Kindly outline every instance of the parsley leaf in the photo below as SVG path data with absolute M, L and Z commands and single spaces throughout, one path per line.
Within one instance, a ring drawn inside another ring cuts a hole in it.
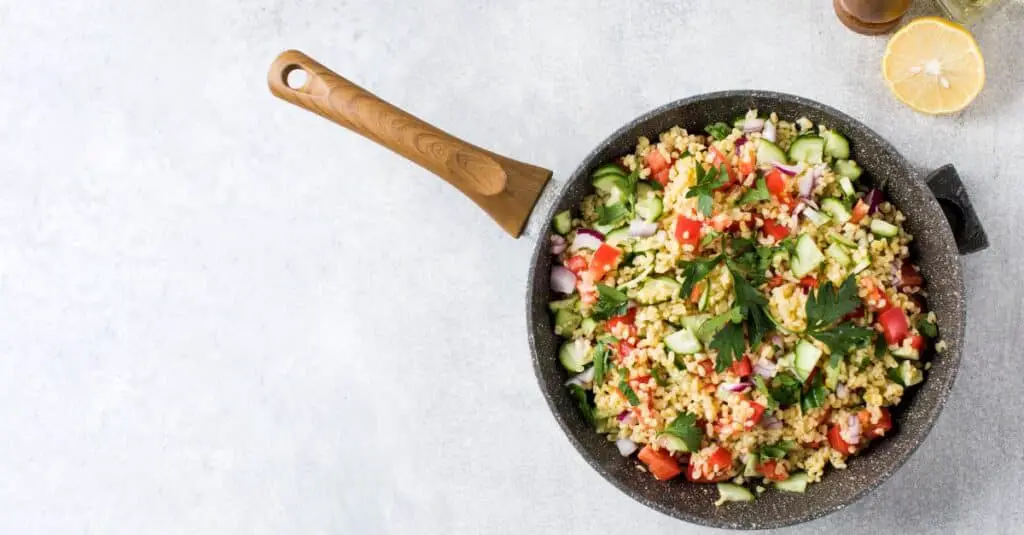
M 711 217 L 713 206 L 713 194 L 714 190 L 727 183 L 729 179 L 727 170 L 724 163 L 717 169 L 713 167 L 705 170 L 702 164 L 698 162 L 695 166 L 695 170 L 697 179 L 695 186 L 689 189 L 686 194 L 686 198 L 698 197 L 698 210 L 707 217 Z
M 808 330 L 820 330 L 826 328 L 861 306 L 861 301 L 857 293 L 857 284 L 854 276 L 849 276 L 837 290 L 830 281 L 825 283 L 821 288 L 809 296 L 805 307 L 808 324 Z
M 569 387 L 570 393 L 575 399 L 583 415 L 587 422 L 593 425 L 595 421 L 595 410 L 588 400 L 586 391 L 580 386 L 572 383 Z
M 680 414 L 665 428 L 664 432 L 680 438 L 686 445 L 688 451 L 697 451 L 700 447 L 703 436 L 703 432 L 696 424 L 696 416 L 685 412 Z
M 798 403 L 800 398 L 802 384 L 800 380 L 788 373 L 784 373 L 776 376 L 772 381 L 769 391 L 771 398 L 781 405 L 792 405 Z
M 629 402 L 631 406 L 636 406 L 640 404 L 640 401 L 637 395 L 625 379 L 626 375 L 623 375 L 623 377 L 620 381 L 618 388 L 625 396 Z M 628 372 L 625 373 L 628 375 Z
M 700 242 L 700 247 L 704 248 L 710 245 L 716 239 L 721 235 L 721 233 L 710 228 L 707 233 L 703 236 Z
M 888 349 L 888 344 L 884 338 L 881 334 L 877 334 L 876 336 L 874 348 L 874 356 L 877 358 L 882 358 L 885 354 Z
M 708 125 L 703 130 L 714 138 L 714 139 L 719 140 L 725 139 L 732 131 L 732 127 L 723 122 L 719 122 Z
M 765 307 L 768 303 L 767 298 L 763 295 L 740 274 L 736 272 L 732 272 L 736 302 L 747 319 L 750 332 L 750 347 L 757 347 L 763 340 L 765 335 L 774 327 L 767 315 Z
M 754 374 L 753 381 L 757 390 L 764 395 L 767 400 L 766 414 L 770 414 L 778 408 L 778 404 L 771 395 L 771 394 L 762 376 Z
M 937 326 L 933 323 L 929 321 L 923 316 L 917 323 L 917 327 L 920 332 L 929 338 L 934 338 L 938 335 Z
M 602 284 L 597 284 L 598 299 L 593 310 L 592 317 L 597 320 L 606 320 L 614 316 L 624 314 L 627 310 L 628 298 L 624 293 L 612 287 Z
M 603 384 L 608 366 L 608 349 L 607 345 L 603 343 L 599 343 L 595 349 L 594 356 L 594 384 L 597 385 Z
M 822 383 L 822 374 L 818 373 L 807 392 L 804 393 L 801 399 L 801 408 L 805 413 L 824 404 L 826 394 L 825 389 Z
M 715 371 L 720 373 L 728 369 L 735 360 L 739 360 L 746 349 L 746 342 L 742 324 L 733 323 L 729 323 L 716 334 L 710 343 L 709 347 L 718 351 L 715 366 Z
M 721 256 L 717 256 L 707 259 L 698 259 L 688 262 L 682 262 L 682 276 L 684 280 L 680 292 L 680 296 L 684 298 L 689 298 L 694 286 L 708 275 L 721 260 Z
M 783 440 L 774 444 L 761 447 L 758 453 L 759 456 L 764 459 L 781 459 L 785 457 L 788 452 L 796 447 L 796 444 L 790 440 Z
M 876 333 L 873 329 L 858 327 L 851 323 L 847 322 L 839 325 L 832 329 L 825 331 L 813 331 L 809 332 L 810 336 L 814 337 L 828 346 L 833 355 L 837 354 L 841 355 L 847 353 L 852 347 L 868 343 Z
M 701 340 L 709 338 L 716 334 L 725 324 L 730 322 L 735 323 L 739 323 L 743 321 L 743 316 L 739 307 L 734 307 L 724 313 L 704 321 L 697 329 L 696 336 Z
M 663 387 L 667 386 L 669 382 L 665 369 L 658 365 L 652 367 L 651 373 L 655 381 L 658 386 Z
M 758 202 L 770 199 L 770 194 L 766 186 L 765 179 L 762 177 L 757 179 L 755 186 L 747 190 L 738 202 L 740 205 L 744 205 Z
M 598 206 L 598 224 L 604 226 L 614 225 L 626 219 L 629 215 L 629 210 L 623 203 L 617 203 L 609 206 L 604 205 Z

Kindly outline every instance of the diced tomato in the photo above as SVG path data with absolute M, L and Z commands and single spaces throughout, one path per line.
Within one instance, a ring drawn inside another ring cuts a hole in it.
M 837 424 L 830 427 L 827 434 L 830 446 L 836 451 L 844 455 L 850 455 L 853 451 L 854 444 L 847 443 L 842 437 L 840 428 L 838 424 Z
M 626 313 L 621 315 L 610 318 L 607 323 L 607 327 L 609 331 L 614 329 L 621 324 L 632 326 L 634 324 L 637 311 L 637 307 L 630 307 Z
M 717 166 L 728 162 L 725 156 L 718 148 L 713 145 L 709 146 L 709 152 L 713 153 L 713 165 Z
M 693 461 L 693 455 L 691 457 L 686 476 L 689 481 L 700 483 L 711 483 L 725 481 L 733 477 L 731 452 L 723 447 L 716 447 L 714 451 L 706 459 L 706 468 L 701 472 L 710 472 L 711 476 L 704 473 L 698 473 L 697 468 Z
M 681 470 L 677 461 L 667 450 L 656 450 L 647 444 L 638 454 L 638 459 L 645 464 L 656 479 L 663 481 L 671 479 L 679 475 Z
M 739 377 L 749 377 L 752 373 L 752 365 L 750 359 L 746 354 L 740 360 L 734 361 L 731 367 L 731 371 Z
M 766 173 L 765 176 L 766 187 L 773 196 L 778 197 L 784 196 L 787 188 L 787 183 L 785 178 L 779 169 L 774 168 Z
M 870 414 L 867 409 L 861 410 L 857 416 L 860 421 L 862 432 L 862 436 L 869 438 L 879 438 L 892 429 L 893 425 L 890 413 L 887 408 L 880 408 L 881 414 L 878 423 L 871 423 L 871 419 Z
M 702 222 L 688 218 L 682 215 L 677 218 L 675 230 L 675 236 L 678 241 L 683 244 L 689 244 L 696 248 L 699 243 L 701 235 Z
M 695 304 L 699 302 L 704 290 L 704 284 L 695 284 L 691 292 L 690 297 L 690 301 Z
M 854 206 L 851 212 L 851 222 L 855 223 L 859 223 L 863 218 L 867 216 L 870 208 L 870 206 L 862 200 L 858 200 Z
M 785 278 L 781 275 L 776 275 L 771 279 L 769 280 L 768 284 L 769 288 L 775 288 L 785 284 Z
M 765 407 L 759 404 L 754 402 L 750 402 L 751 408 L 753 409 L 753 413 L 747 422 L 746 427 L 752 427 L 760 423 L 763 417 Z
M 665 168 L 652 174 L 653 179 L 659 183 L 663 186 L 667 185 L 669 181 L 669 169 Z
M 919 287 L 923 285 L 924 280 L 914 265 L 909 263 L 904 263 L 901 270 L 900 285 L 902 287 Z
M 705 376 L 710 376 L 714 371 L 714 364 L 711 359 L 704 359 L 706 360 L 699 361 L 698 364 L 703 367 L 706 373 Z
M 819 282 L 817 278 L 808 275 L 800 279 L 800 285 L 805 288 L 812 289 L 817 289 L 819 285 Z
M 565 267 L 576 274 L 579 275 L 580 272 L 587 270 L 588 266 L 588 262 L 582 255 L 576 255 L 571 257 L 565 261 Z
M 646 163 L 653 173 L 657 173 L 663 170 L 667 170 L 670 164 L 655 146 L 646 156 Z
M 783 465 L 778 460 L 771 459 L 758 464 L 756 468 L 758 472 L 765 476 L 765 478 L 774 481 L 782 481 L 788 478 L 789 474 Z
M 629 355 L 636 348 L 626 340 L 620 340 L 617 344 L 616 348 L 619 355 L 623 359 Z
M 878 320 L 882 327 L 883 334 L 886 340 L 889 345 L 898 344 L 908 335 L 909 325 L 906 315 L 902 309 L 897 307 L 892 307 L 881 313 Z
M 912 335 L 910 341 L 911 348 L 912 347 L 920 352 L 927 346 L 927 342 L 924 336 L 918 335 Z
M 795 200 L 791 197 L 787 195 L 784 196 L 780 197 L 779 196 L 778 201 L 781 205 L 785 205 L 788 213 L 792 214 L 799 202 Z
M 737 167 L 742 176 L 746 176 L 752 173 L 756 170 L 756 153 L 751 150 L 747 152 L 745 157 L 740 159 Z
M 731 223 L 731 219 L 727 215 L 723 214 L 716 214 L 711 220 L 711 225 L 716 231 L 721 232 L 725 231 L 729 227 Z
M 780 241 L 786 238 L 790 234 L 790 229 L 787 227 L 778 223 L 774 220 L 768 219 L 770 220 L 765 220 L 762 229 L 766 234 L 773 237 L 776 241 Z
M 622 255 L 622 251 L 606 243 L 602 243 L 595 252 L 590 265 L 590 272 L 593 276 L 595 281 L 599 281 L 610 271 L 615 268 Z

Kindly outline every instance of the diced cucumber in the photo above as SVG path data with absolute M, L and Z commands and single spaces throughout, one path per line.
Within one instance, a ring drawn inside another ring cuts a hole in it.
M 625 185 L 621 181 L 617 181 L 616 184 L 613 184 L 608 191 L 609 195 L 605 202 L 605 206 L 609 207 L 625 203 L 626 199 Z
M 824 262 L 825 258 L 811 236 L 803 233 L 797 241 L 794 257 L 791 261 L 791 270 L 796 278 L 802 278 L 816 269 Z
M 603 234 L 606 235 L 617 229 L 621 226 L 622 222 L 621 218 L 617 220 L 605 225 L 600 224 L 596 224 L 592 227 Z
M 850 212 L 846 208 L 839 199 L 831 198 L 827 198 L 821 201 L 821 208 L 826 212 L 841 225 L 850 220 L 851 216 Z
M 805 493 L 807 485 L 809 481 L 809 476 L 804 472 L 798 472 L 791 475 L 785 480 L 777 482 L 774 484 L 777 489 L 788 492 L 797 493 Z
M 863 174 L 863 169 L 858 165 L 856 161 L 852 160 L 841 159 L 836 161 L 834 165 L 834 169 L 836 173 L 851 180 L 856 180 Z
M 592 185 L 599 191 L 609 192 L 614 188 L 620 185 L 625 175 L 617 174 L 603 174 L 605 175 L 596 176 L 592 181 Z
M 700 342 L 706 346 L 710 343 L 716 333 L 715 332 L 701 333 L 700 328 L 711 316 L 708 314 L 694 314 L 696 315 L 687 316 L 682 319 L 683 327 L 698 335 Z
M 849 158 L 850 154 L 850 149 L 848 140 L 840 134 L 832 130 L 828 130 L 824 135 L 824 153 L 828 156 L 838 160 L 843 160 Z
M 845 248 L 832 242 L 826 250 L 826 254 L 840 265 L 845 267 L 849 265 L 852 261 L 850 257 L 846 252 Z
M 554 330 L 556 335 L 566 337 L 570 337 L 575 329 L 579 326 L 582 319 L 580 315 L 568 309 L 560 309 L 555 312 L 554 321 Z
M 789 160 L 796 162 L 805 162 L 815 164 L 822 163 L 824 154 L 825 140 L 821 137 L 810 135 L 797 137 L 791 144 L 788 153 Z
M 761 138 L 757 152 L 757 162 L 761 165 L 766 166 L 772 163 L 776 163 L 786 164 L 788 160 L 785 152 L 774 143 L 766 139 Z
M 794 368 L 796 357 L 795 353 L 791 352 L 785 355 L 777 361 L 777 369 L 781 371 Z
M 892 355 L 899 358 L 903 359 L 918 360 L 920 359 L 920 352 L 916 349 L 912 347 L 904 347 L 902 345 L 891 351 Z
M 744 466 L 743 477 L 756 477 L 760 475 L 760 474 L 757 468 L 759 457 L 756 453 L 752 453 L 747 456 Z
M 580 326 L 582 330 L 584 335 L 591 336 L 595 331 L 598 325 L 598 323 L 593 319 L 588 317 L 582 319 Z
M 794 370 L 797 376 L 802 382 L 807 380 L 822 355 L 822 350 L 806 340 L 801 340 L 797 345 L 795 351 L 796 357 L 794 365 Z
M 705 284 L 702 292 L 698 300 L 698 310 L 702 312 L 706 310 L 708 305 L 710 290 L 710 284 Z
M 828 389 L 832 390 L 836 389 L 838 383 L 839 369 L 839 365 L 833 367 L 829 364 L 824 367 L 825 377 L 825 385 Z
M 679 355 L 691 354 L 699 352 L 704 348 L 701 343 L 697 338 L 693 331 L 686 329 L 682 329 L 665 337 L 664 341 L 668 349 Z
M 592 178 L 596 179 L 603 176 L 612 176 L 625 177 L 627 172 L 618 165 L 614 164 L 607 164 L 597 169 L 592 175 Z
M 664 302 L 679 294 L 681 288 L 681 284 L 675 280 L 666 276 L 660 276 L 646 280 L 637 292 L 636 301 L 641 304 L 648 305 Z
M 915 366 L 913 362 L 906 359 L 899 364 L 898 371 L 903 386 L 908 387 L 914 386 L 923 382 L 923 374 L 921 370 Z
M 740 116 L 736 118 L 735 118 L 733 123 L 733 127 L 740 130 L 743 130 L 746 120 L 745 116 Z
M 829 216 L 811 208 L 808 206 L 806 206 L 801 213 L 816 226 L 821 226 L 827 223 L 831 220 Z
M 839 234 L 831 232 L 827 234 L 827 239 L 833 243 L 844 246 L 850 248 L 857 248 L 858 246 L 856 242 L 846 237 Z
M 605 242 L 610 245 L 617 246 L 624 241 L 632 238 L 629 232 L 629 226 L 622 226 L 606 234 Z
M 899 230 L 896 226 L 878 218 L 871 220 L 870 227 L 871 232 L 877 236 L 890 238 L 898 235 Z
M 587 343 L 581 339 L 567 341 L 563 343 L 559 352 L 559 359 L 564 368 L 573 373 L 579 373 L 583 371 L 585 365 L 592 361 L 592 353 Z
M 851 274 L 856 274 L 870 267 L 870 261 L 864 260 L 855 265 L 851 270 Z
M 566 234 L 571 230 L 571 210 L 565 210 L 555 215 L 553 219 L 553 227 L 557 233 L 564 236 Z
M 579 299 L 579 295 L 573 295 L 564 299 L 549 302 L 548 304 L 549 310 L 553 313 L 563 309 L 574 311 L 578 310 Z
M 635 209 L 637 215 L 647 221 L 650 222 L 656 221 L 661 215 L 663 211 L 663 202 L 661 198 L 652 193 L 645 196 L 638 197 Z
M 727 502 L 747 502 L 754 501 L 755 497 L 749 490 L 742 486 L 730 483 L 717 483 L 717 488 L 719 492 L 719 499 L 716 504 Z
M 853 197 L 856 193 L 851 181 L 848 177 L 840 176 L 839 181 L 839 185 L 845 197 Z
M 681 452 L 691 452 L 683 439 L 669 433 L 659 433 L 655 438 L 656 444 L 672 453 Z

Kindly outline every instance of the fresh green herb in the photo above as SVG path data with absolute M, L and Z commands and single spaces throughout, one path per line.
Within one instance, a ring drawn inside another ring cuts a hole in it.
M 729 247 L 733 255 L 740 255 L 754 249 L 756 245 L 756 241 L 751 238 L 733 237 L 729 243 Z
M 603 343 L 599 343 L 595 349 L 594 354 L 594 383 L 597 385 L 603 384 L 607 370 L 608 360 L 608 349 L 607 345 Z
M 929 321 L 928 321 L 926 317 L 923 317 L 917 321 L 917 328 L 921 333 L 929 338 L 935 338 L 938 334 L 937 325 Z
M 755 186 L 747 190 L 738 202 L 741 205 L 745 205 L 770 199 L 770 193 L 767 189 L 765 179 L 762 177 L 757 179 Z
M 800 397 L 802 384 L 800 380 L 788 373 L 781 373 L 774 378 L 769 389 L 770 396 L 780 405 L 792 405 L 800 402 Z
M 575 399 L 585 419 L 592 425 L 595 423 L 595 409 L 588 400 L 587 393 L 583 388 L 575 384 L 571 384 L 569 387 L 570 393 Z
M 715 241 L 718 237 L 722 235 L 720 232 L 711 229 L 703 236 L 700 242 L 700 247 L 704 248 L 708 246 Z
M 787 453 L 796 447 L 796 444 L 790 440 L 783 440 L 774 444 L 761 447 L 757 455 L 763 459 L 783 459 Z
M 612 287 L 601 284 L 597 284 L 598 299 L 593 310 L 592 317 L 596 320 L 606 320 L 614 316 L 625 314 L 628 306 L 628 297 L 622 292 Z
M 816 331 L 810 331 L 809 334 L 829 347 L 833 355 L 839 354 L 840 355 L 847 353 L 850 349 L 856 346 L 867 344 L 876 333 L 873 329 L 858 327 L 849 322 L 838 325 L 830 330 Z
M 625 220 L 630 214 L 629 210 L 623 203 L 617 203 L 609 206 L 603 205 L 598 207 L 598 225 L 607 226 L 615 225 Z
M 620 381 L 618 388 L 625 396 L 629 402 L 631 406 L 636 406 L 640 404 L 640 401 L 637 395 L 625 379 L 626 375 L 623 375 L 623 377 Z
M 718 351 L 717 357 L 715 363 L 715 370 L 720 373 L 729 368 L 735 360 L 739 360 L 742 356 L 746 349 L 746 342 L 742 324 L 732 323 L 731 322 L 715 334 L 709 345 L 709 347 Z
M 682 273 L 683 283 L 679 295 L 685 299 L 689 297 L 695 285 L 706 277 L 721 260 L 721 256 L 717 256 L 707 259 L 698 259 L 688 262 L 682 262 Z
M 721 140 L 726 138 L 732 131 L 733 128 L 723 122 L 718 122 L 706 126 L 704 130 L 716 140 Z
M 763 340 L 766 334 L 773 329 L 773 324 L 768 316 L 765 308 L 768 303 L 767 299 L 749 282 L 740 273 L 731 272 L 733 278 L 736 301 L 736 305 L 740 307 L 743 314 L 746 318 L 751 347 L 757 347 Z
M 883 335 L 879 333 L 880 334 L 876 334 L 874 349 L 874 354 L 875 358 L 882 358 L 885 354 L 888 349 L 888 345 Z
M 664 432 L 675 436 L 682 439 L 689 451 L 697 451 L 700 447 L 703 436 L 703 432 L 696 424 L 696 416 L 685 412 L 680 414 L 665 428 Z
M 743 316 L 739 307 L 735 307 L 719 315 L 711 318 L 703 322 L 697 329 L 696 336 L 700 339 L 705 339 L 711 337 L 715 334 L 725 325 L 730 322 L 735 323 L 739 323 L 743 321 Z
M 834 369 L 838 367 L 842 359 L 843 354 L 836 352 L 830 355 L 829 363 L 829 367 Z
M 849 276 L 837 290 L 829 280 L 821 288 L 809 296 L 805 307 L 808 325 L 808 330 L 814 331 L 826 329 L 834 323 L 855 310 L 861 305 L 861 301 L 857 294 L 857 284 L 854 276 Z
M 652 367 L 651 373 L 657 385 L 661 387 L 666 387 L 669 383 L 667 373 L 661 366 L 657 365 Z
M 801 408 L 805 414 L 812 409 L 820 407 L 824 404 L 826 393 L 825 388 L 822 383 L 822 374 L 818 373 L 813 380 L 809 389 L 803 395 L 801 399 Z
M 900 372 L 900 367 L 895 367 L 886 369 L 888 378 L 901 386 L 906 386 L 904 382 L 903 378 Z
M 723 164 L 717 169 L 713 167 L 705 170 L 702 164 L 696 163 L 695 168 L 697 181 L 695 186 L 689 189 L 686 194 L 686 198 L 698 197 L 698 210 L 707 217 L 711 217 L 713 206 L 713 196 L 714 190 L 728 182 L 729 178 L 726 166 Z
M 756 374 L 753 379 L 756 389 L 765 396 L 768 405 L 765 410 L 766 414 L 770 414 L 778 408 L 778 404 L 771 395 L 767 385 L 762 377 Z

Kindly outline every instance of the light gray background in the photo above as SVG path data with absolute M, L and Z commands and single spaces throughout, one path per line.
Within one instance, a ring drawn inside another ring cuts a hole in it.
M 760 88 L 797 93 L 842 109 L 876 129 L 922 169 L 953 161 L 962 173 L 993 243 L 990 250 L 964 259 L 970 310 L 964 363 L 951 400 L 932 434 L 905 468 L 866 499 L 839 513 L 788 533 L 1009 533 L 1024 524 L 1021 351 L 1024 244 L 1021 236 L 1024 46 L 1020 5 L 976 30 L 988 64 L 989 83 L 976 103 L 960 116 L 936 118 L 915 114 L 887 94 L 878 71 L 885 39 L 856 36 L 840 27 L 827 0 L 709 2 L 593 0 L 272 1 L 0 0 L 0 534 L 696 533 L 702 530 L 638 506 L 588 468 L 556 426 L 534 382 L 525 333 L 524 298 L 530 240 L 512 240 L 460 194 L 429 174 L 347 131 L 271 97 L 264 82 L 267 66 L 284 48 L 301 48 L 358 83 L 469 140 L 567 176 L 592 146 L 637 114 L 678 97 L 726 88 Z

